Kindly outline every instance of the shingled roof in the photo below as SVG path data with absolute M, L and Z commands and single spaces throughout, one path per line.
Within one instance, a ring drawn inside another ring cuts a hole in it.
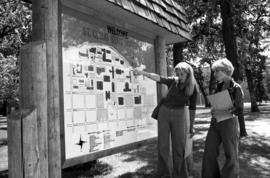
M 183 8 L 177 3 L 173 0 L 106 0 L 118 6 L 143 18 L 148 20 L 157 25 L 164 28 L 169 31 L 176 34 L 188 39 L 189 40 L 191 40 L 190 33 L 189 35 L 190 29 L 187 24 L 187 21 L 185 12 Z

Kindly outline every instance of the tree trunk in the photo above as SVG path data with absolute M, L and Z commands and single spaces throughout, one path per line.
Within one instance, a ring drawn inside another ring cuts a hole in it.
M 235 69 L 234 71 L 233 78 L 237 81 L 241 80 L 243 79 L 241 66 L 239 61 L 238 59 L 236 42 L 233 18 L 232 5 L 233 1 L 231 0 L 220 0 L 221 11 L 222 23 L 222 28 L 223 40 L 224 42 L 226 55 L 229 61 L 230 60 L 231 61 Z
M 197 80 L 198 84 L 199 87 L 204 99 L 206 109 L 208 107 L 210 107 L 210 104 L 207 98 L 207 94 L 206 94 L 205 90 L 201 81 Z
M 183 44 L 181 43 L 177 43 L 173 45 L 173 55 L 174 67 L 180 62 L 181 62 L 185 61 L 183 59 Z
M 247 69 L 245 69 L 246 76 L 247 78 L 247 82 L 250 95 L 251 105 L 251 112 L 258 112 L 259 110 L 258 106 L 257 105 L 256 98 L 254 90 L 255 87 L 253 83 L 253 78 L 251 72 L 251 70 Z
M 213 84 L 214 80 L 214 73 L 211 69 L 210 77 L 209 86 L 209 94 L 215 93 L 214 92 L 214 82 Z M 212 66 L 210 63 L 210 67 L 212 70 Z

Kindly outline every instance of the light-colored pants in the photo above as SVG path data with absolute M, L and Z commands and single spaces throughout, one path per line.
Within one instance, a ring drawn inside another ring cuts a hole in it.
M 180 109 L 170 109 L 165 106 L 161 106 L 158 117 L 158 172 L 160 177 L 171 177 L 171 171 L 173 178 L 184 178 L 188 177 L 187 163 L 184 158 L 186 138 L 188 133 L 190 124 L 189 115 L 189 110 L 187 106 Z M 170 151 L 170 137 L 171 135 L 172 153 L 172 160 L 173 164 L 171 164 Z

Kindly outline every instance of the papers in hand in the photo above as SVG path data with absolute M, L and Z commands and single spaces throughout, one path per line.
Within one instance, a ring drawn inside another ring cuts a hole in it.
M 192 145 L 193 141 L 191 136 L 192 135 L 188 134 L 187 135 L 185 146 L 185 153 L 184 158 L 187 158 L 192 152 Z
M 223 90 L 223 91 L 216 93 L 212 95 L 207 96 L 208 99 L 210 103 L 213 110 L 218 112 L 214 112 L 215 115 L 214 116 L 217 120 L 217 122 L 219 122 L 233 117 L 233 115 L 229 110 L 233 108 L 233 104 L 230 96 L 228 90 Z

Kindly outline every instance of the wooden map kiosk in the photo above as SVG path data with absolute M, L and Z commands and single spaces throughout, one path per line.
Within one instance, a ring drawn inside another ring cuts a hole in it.
M 136 67 L 163 75 L 167 75 L 167 68 L 165 52 L 166 45 L 191 40 L 183 8 L 171 0 L 85 0 L 37 0 L 33 1 L 25 0 L 33 5 L 33 42 L 23 47 L 21 51 L 20 64 L 21 87 L 20 110 L 12 114 L 8 119 L 9 155 L 9 177 L 61 177 L 61 169 L 67 167 L 92 160 L 139 146 L 156 139 L 157 134 L 156 121 L 150 118 L 152 110 L 161 96 L 167 91 L 163 88 L 145 77 L 134 75 L 131 69 Z

